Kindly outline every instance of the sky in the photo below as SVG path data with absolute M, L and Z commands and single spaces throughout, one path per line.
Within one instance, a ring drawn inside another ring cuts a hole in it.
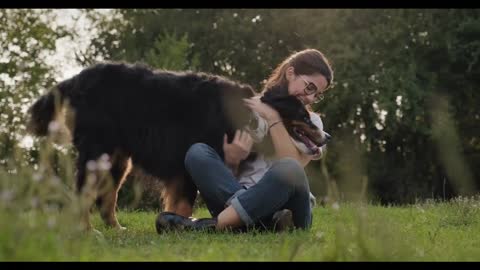
M 59 9 L 54 11 L 57 15 L 56 23 L 66 27 L 70 30 L 72 30 L 78 34 L 74 39 L 66 38 L 58 39 L 56 45 L 57 49 L 55 54 L 47 59 L 47 63 L 55 68 L 58 74 L 57 79 L 60 80 L 66 79 L 80 72 L 83 67 L 75 62 L 75 56 L 74 52 L 79 50 L 83 51 L 88 45 L 91 39 L 95 36 L 96 32 L 95 29 L 90 29 L 92 22 L 83 15 L 79 9 Z M 103 9 L 98 11 L 107 13 L 111 12 L 111 9 Z M 75 23 L 74 18 L 80 16 L 79 20 Z

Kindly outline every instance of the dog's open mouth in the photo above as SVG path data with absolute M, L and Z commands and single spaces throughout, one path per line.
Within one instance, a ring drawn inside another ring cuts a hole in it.
M 319 129 L 315 126 L 299 121 L 293 120 L 295 121 L 290 122 L 287 129 L 290 130 L 289 132 L 294 140 L 298 143 L 303 145 L 309 153 L 313 155 L 317 155 L 320 151 L 320 147 L 324 146 L 332 138 L 328 133 L 323 131 Z
M 316 154 L 320 151 L 319 147 L 322 146 L 319 139 L 317 138 L 314 139 L 307 135 L 307 133 L 303 130 L 297 127 L 293 127 L 293 131 L 297 140 L 303 143 L 312 154 Z

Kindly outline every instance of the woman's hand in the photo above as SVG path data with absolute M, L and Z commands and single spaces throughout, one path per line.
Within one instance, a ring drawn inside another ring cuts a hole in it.
M 267 121 L 269 125 L 280 120 L 281 120 L 281 118 L 278 112 L 273 108 L 267 104 L 262 102 L 260 99 L 256 98 L 252 98 L 248 99 L 244 99 L 245 105 L 249 107 L 252 110 L 256 112 L 263 118 Z
M 224 157 L 226 165 L 230 167 L 235 175 L 238 167 L 241 161 L 247 158 L 250 152 L 253 145 L 253 139 L 248 132 L 241 130 L 236 130 L 233 140 L 229 145 L 226 133 L 224 136 L 223 150 L 224 150 L 225 157 Z

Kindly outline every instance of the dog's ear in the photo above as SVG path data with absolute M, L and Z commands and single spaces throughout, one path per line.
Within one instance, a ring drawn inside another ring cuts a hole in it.
M 261 101 L 266 103 L 268 104 L 272 104 L 275 100 L 280 99 L 282 99 L 288 97 L 288 89 L 285 87 L 276 87 L 264 92 L 262 98 L 261 96 Z
M 280 116 L 284 119 L 295 120 L 303 121 L 303 117 L 308 114 L 304 106 L 300 100 L 293 96 L 289 96 L 289 95 L 282 97 L 274 95 L 265 95 L 261 98 L 262 102 L 263 102 L 269 105 L 279 112 Z

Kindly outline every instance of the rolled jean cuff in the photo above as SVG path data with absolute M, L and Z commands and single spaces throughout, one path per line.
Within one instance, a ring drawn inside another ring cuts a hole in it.
M 225 208 L 231 205 L 231 201 L 235 198 L 239 196 L 241 194 L 247 190 L 245 189 L 240 189 L 234 193 L 227 201 L 224 206 Z
M 234 197 L 231 201 L 231 205 L 235 210 L 239 216 L 240 218 L 247 226 L 250 225 L 254 224 L 254 222 L 250 216 L 248 214 L 238 199 L 238 197 Z

